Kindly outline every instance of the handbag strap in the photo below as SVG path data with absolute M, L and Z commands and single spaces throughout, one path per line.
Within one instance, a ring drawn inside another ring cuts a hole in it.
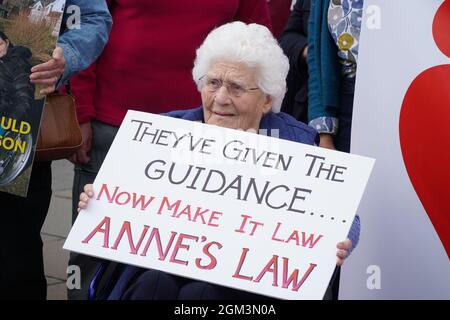
M 65 90 L 67 95 L 72 96 L 70 82 L 70 81 L 69 79 L 65 85 L 64 84 Z M 61 90 L 57 88 L 56 88 L 53 93 L 54 94 L 61 93 Z
M 71 91 L 70 80 L 68 80 L 66 86 L 65 84 L 66 92 L 67 94 L 71 96 L 72 95 Z

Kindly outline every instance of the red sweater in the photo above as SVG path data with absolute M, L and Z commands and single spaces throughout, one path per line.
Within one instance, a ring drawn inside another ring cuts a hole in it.
M 291 9 L 290 11 L 292 0 L 272 0 L 268 3 L 272 26 L 272 30 L 275 37 L 278 38 L 280 37 L 286 25 L 288 19 L 290 15 Z
M 95 118 L 100 121 L 116 126 L 120 125 L 128 109 L 156 113 L 167 112 L 175 109 L 196 107 L 201 104 L 200 95 L 192 79 L 191 73 L 196 50 L 201 44 L 209 32 L 214 28 L 230 21 L 238 20 L 263 24 L 271 28 L 270 19 L 266 0 L 110 0 L 110 8 L 113 19 L 113 26 L 107 46 L 94 65 L 77 76 L 71 79 L 72 92 L 77 102 L 77 111 L 79 122 L 83 123 Z

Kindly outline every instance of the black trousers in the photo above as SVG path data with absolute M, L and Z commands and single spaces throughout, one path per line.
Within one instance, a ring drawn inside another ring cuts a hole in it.
M 26 299 L 41 300 L 46 299 L 47 291 L 47 285 L 44 272 L 43 253 L 43 245 L 40 233 L 47 214 L 51 198 L 51 162 L 36 162 L 33 166 L 27 199 L 20 197 L 0 192 L 0 210 L 1 214 L 0 233 L 0 299 Z
M 338 116 L 339 122 L 339 127 L 338 132 L 334 140 L 335 146 L 337 150 L 349 153 L 350 152 L 351 136 L 352 119 L 355 85 L 355 78 L 344 78 L 341 85 L 340 98 L 340 108 Z
M 268 300 L 272 298 L 240 290 L 225 287 L 217 285 L 173 275 L 161 271 L 149 269 L 138 273 L 128 284 L 121 297 L 122 300 Z M 332 291 L 332 280 L 324 296 L 323 300 L 332 300 L 334 297 Z
M 193 280 L 173 275 L 161 271 L 149 269 L 140 274 L 131 282 L 121 298 L 123 300 L 266 300 L 270 298 L 259 295 L 239 290 L 229 288 L 204 282 Z

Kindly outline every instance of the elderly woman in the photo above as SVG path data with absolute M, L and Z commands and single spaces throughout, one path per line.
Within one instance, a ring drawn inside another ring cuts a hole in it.
M 202 108 L 172 112 L 169 116 L 235 129 L 258 131 L 258 129 L 279 129 L 280 138 L 308 144 L 314 144 L 318 135 L 315 131 L 286 114 L 279 112 L 281 104 L 286 88 L 285 80 L 289 66 L 288 60 L 267 28 L 256 24 L 247 25 L 241 22 L 234 22 L 222 26 L 211 32 L 198 50 L 193 70 L 193 77 L 201 94 Z M 106 274 L 120 274 L 116 280 L 116 285 L 112 291 L 102 297 L 112 299 L 252 299 L 263 298 L 254 294 L 175 276 L 158 270 L 147 270 L 130 266 L 119 266 L 120 271 L 107 271 Z M 359 220 L 355 219 L 348 239 L 338 244 L 337 263 L 340 266 L 358 240 L 359 232 Z M 80 195 L 79 210 L 86 208 L 89 198 L 94 195 L 92 185 L 85 185 L 85 192 Z

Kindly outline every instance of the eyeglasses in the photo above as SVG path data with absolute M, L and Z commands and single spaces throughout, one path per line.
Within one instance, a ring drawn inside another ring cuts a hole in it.
M 234 97 L 240 97 L 249 91 L 258 90 L 260 89 L 258 87 L 252 88 L 247 88 L 237 83 L 228 81 L 223 81 L 220 79 L 208 76 L 209 75 L 204 75 L 198 80 L 201 82 L 202 86 L 206 86 L 207 90 L 211 92 L 215 92 L 219 90 L 224 84 L 226 88 L 228 93 L 228 94 Z

